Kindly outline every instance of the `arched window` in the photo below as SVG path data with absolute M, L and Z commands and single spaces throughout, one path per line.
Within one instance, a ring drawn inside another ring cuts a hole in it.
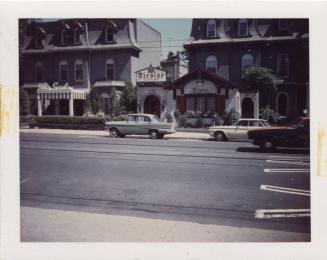
M 247 36 L 248 34 L 248 23 L 247 19 L 240 19 L 238 25 L 238 35 L 241 36 Z
M 283 53 L 282 53 L 278 55 L 277 62 L 277 75 L 281 77 L 285 78 L 289 76 L 289 56 L 287 54 Z
M 81 60 L 76 60 L 75 63 L 75 81 L 83 81 L 83 61 Z
M 35 65 L 35 80 L 38 82 L 42 82 L 44 79 L 44 67 L 42 62 L 37 62 Z
M 107 59 L 106 62 L 106 79 L 109 80 L 114 80 L 115 78 L 115 64 L 113 59 Z
M 206 60 L 206 71 L 210 73 L 216 73 L 217 71 L 217 60 L 215 56 L 208 56 Z
M 288 112 L 288 94 L 284 92 L 282 92 L 277 95 L 277 112 L 282 116 L 287 116 Z
M 115 33 L 113 29 L 109 26 L 108 25 L 105 29 L 105 38 L 106 42 L 114 42 L 115 40 Z
M 242 56 L 242 75 L 243 77 L 246 73 L 246 70 L 250 67 L 254 65 L 254 58 L 252 54 L 247 53 Z
M 216 37 L 216 24 L 215 20 L 212 19 L 208 21 L 207 26 L 207 35 L 208 39 L 210 37 Z
M 62 60 L 61 62 L 60 60 L 59 67 L 59 79 L 62 81 L 67 81 L 68 79 L 68 64 L 66 60 Z

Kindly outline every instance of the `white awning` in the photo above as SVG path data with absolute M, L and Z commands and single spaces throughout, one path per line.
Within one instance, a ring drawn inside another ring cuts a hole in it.
M 49 83 L 44 82 L 42 83 L 25 83 L 23 84 L 23 88 L 44 88 L 51 87 L 47 84 Z
M 94 87 L 125 87 L 125 82 L 123 81 L 114 81 L 107 80 L 103 81 L 97 81 L 91 86 Z

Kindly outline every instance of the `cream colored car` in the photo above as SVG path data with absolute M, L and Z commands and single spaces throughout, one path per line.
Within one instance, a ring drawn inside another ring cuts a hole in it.
M 267 120 L 259 119 L 250 119 L 242 118 L 244 119 L 240 119 L 231 125 L 221 126 L 213 126 L 209 128 L 209 132 L 210 136 L 214 138 L 216 141 L 220 141 L 234 139 L 248 139 L 248 134 L 247 136 L 248 131 L 256 128 L 265 127 L 271 127 L 271 126 Z

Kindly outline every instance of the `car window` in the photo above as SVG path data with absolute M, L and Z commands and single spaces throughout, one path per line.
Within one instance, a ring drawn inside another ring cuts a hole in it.
M 132 115 L 128 117 L 128 121 L 132 123 L 137 123 L 138 119 L 138 116 L 134 115 Z
M 258 121 L 249 121 L 249 126 L 252 127 L 258 127 Z
M 244 120 L 238 122 L 238 126 L 248 126 L 248 121 Z
M 140 121 L 141 122 L 151 122 L 151 119 L 147 116 L 141 116 L 139 117 Z

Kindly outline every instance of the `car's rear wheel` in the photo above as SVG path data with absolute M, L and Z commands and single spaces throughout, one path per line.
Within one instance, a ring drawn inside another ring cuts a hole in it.
M 149 133 L 149 137 L 152 139 L 158 139 L 160 136 L 159 132 L 157 131 L 159 130 L 150 130 Z
M 261 149 L 269 151 L 272 150 L 274 150 L 276 147 L 275 141 L 271 138 L 267 138 L 262 140 L 260 145 Z
M 225 134 L 223 132 L 219 131 L 218 131 L 214 133 L 214 137 L 215 141 L 224 141 L 226 138 Z
M 116 138 L 120 136 L 120 131 L 119 133 L 118 129 L 114 128 L 111 128 L 109 131 L 110 136 L 114 138 Z

